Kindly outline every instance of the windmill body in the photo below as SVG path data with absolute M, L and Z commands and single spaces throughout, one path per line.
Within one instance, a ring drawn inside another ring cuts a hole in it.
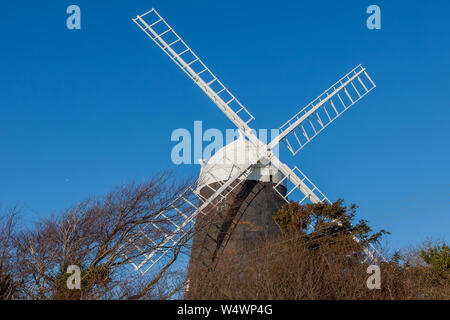
M 284 175 L 274 166 L 266 162 L 261 162 L 254 165 L 251 173 L 245 178 L 241 176 L 235 183 L 236 187 L 231 194 L 227 196 L 221 205 L 209 208 L 207 215 L 197 217 L 190 262 L 190 266 L 201 263 L 200 267 L 214 265 L 219 256 L 238 255 L 243 256 L 264 240 L 273 238 L 280 233 L 272 218 L 285 203 L 284 199 L 273 187 L 281 183 L 280 192 L 286 194 Z M 232 142 L 216 152 L 207 163 L 203 164 L 197 186 L 197 191 L 203 199 L 209 199 L 218 188 L 249 163 L 256 162 L 258 155 L 257 147 L 248 141 L 242 134 L 238 139 Z
M 307 201 L 313 203 L 330 202 L 311 180 L 297 167 L 291 168 L 280 160 L 274 152 L 274 148 L 282 141 L 294 156 L 327 127 L 352 106 L 375 88 L 375 84 L 363 66 L 358 65 L 298 112 L 279 128 L 280 134 L 267 144 L 260 140 L 249 125 L 254 117 L 181 38 L 156 10 L 153 9 L 132 19 L 153 41 L 211 100 L 236 127 L 241 134 L 240 138 L 218 151 L 206 164 L 202 164 L 200 177 L 193 185 L 187 188 L 167 210 L 157 215 L 167 222 L 168 228 L 163 230 L 152 223 L 147 227 L 159 235 L 135 245 L 136 251 L 148 252 L 141 261 L 132 261 L 132 265 L 142 273 L 146 273 L 160 261 L 171 255 L 171 249 L 186 238 L 195 229 L 194 241 L 191 256 L 192 261 L 209 269 L 213 268 L 219 257 L 225 252 L 245 251 L 261 237 L 268 236 L 276 232 L 271 217 L 289 198 L 299 199 L 300 204 Z M 372 261 L 376 261 L 375 248 L 365 248 L 364 252 Z M 295 191 L 300 197 L 294 197 Z M 146 237 L 146 228 L 142 233 Z

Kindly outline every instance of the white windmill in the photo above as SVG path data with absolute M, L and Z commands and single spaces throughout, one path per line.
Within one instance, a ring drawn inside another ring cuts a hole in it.
M 201 178 L 184 192 L 168 210 L 159 214 L 168 220 L 168 229 L 162 230 L 155 225 L 150 225 L 142 233 L 157 230 L 158 237 L 133 243 L 137 250 L 148 252 L 143 260 L 131 262 L 135 269 L 145 273 L 158 263 L 164 256 L 170 256 L 171 248 L 183 239 L 193 227 L 195 219 L 200 215 L 207 216 L 212 208 L 225 203 L 227 196 L 237 189 L 255 173 L 264 180 L 264 170 L 268 169 L 273 180 L 273 189 L 286 201 L 295 190 L 300 191 L 303 196 L 300 203 L 308 200 L 313 203 L 330 202 L 324 195 L 297 167 L 291 168 L 282 162 L 272 151 L 282 140 L 294 156 L 325 128 L 358 101 L 376 87 L 365 68 L 359 65 L 344 76 L 280 127 L 280 134 L 268 144 L 262 142 L 252 131 L 249 124 L 254 118 L 250 113 L 222 83 L 159 14 L 153 9 L 132 19 L 194 82 L 236 126 L 243 137 L 230 145 L 226 146 L 224 150 L 234 149 L 238 143 L 247 153 L 247 161 L 239 162 L 229 159 L 217 168 L 211 160 L 203 166 Z M 365 249 L 367 256 L 375 261 L 375 247 L 371 250 Z M 207 196 L 199 191 L 199 186 L 208 185 L 209 191 Z M 180 206 L 186 206 L 192 209 L 190 213 L 180 210 Z M 214 177 L 213 183 L 204 181 Z M 222 156 L 227 157 L 227 152 L 221 152 Z M 192 201 L 192 195 L 199 200 Z M 225 173 L 219 172 L 226 167 Z

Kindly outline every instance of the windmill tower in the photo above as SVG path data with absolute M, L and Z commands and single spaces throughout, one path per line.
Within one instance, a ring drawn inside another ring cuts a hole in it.
M 147 230 L 143 230 L 143 240 L 135 244 L 137 250 L 148 252 L 141 261 L 131 262 L 137 271 L 145 273 L 157 265 L 160 260 L 171 256 L 171 248 L 184 240 L 194 227 L 196 231 L 190 261 L 200 261 L 208 268 L 214 267 L 221 253 L 228 251 L 245 250 L 256 239 L 276 232 L 270 218 L 295 192 L 300 194 L 300 203 L 307 201 L 313 203 L 330 202 L 298 167 L 291 168 L 285 164 L 274 154 L 273 149 L 283 141 L 294 156 L 323 130 L 352 106 L 376 87 L 365 68 L 359 65 L 348 73 L 296 114 L 280 127 L 280 134 L 268 144 L 261 141 L 253 132 L 248 124 L 255 118 L 222 83 L 203 62 L 156 11 L 153 9 L 132 19 L 193 81 L 234 124 L 242 135 L 239 139 L 220 150 L 202 167 L 200 177 L 195 183 L 184 191 L 169 209 L 159 214 L 167 221 L 169 228 L 157 231 L 157 226 L 149 225 Z M 378 253 L 374 247 L 364 250 L 367 259 L 376 261 Z M 151 228 L 153 238 L 146 241 L 145 233 Z
M 220 205 L 210 209 L 208 215 L 196 217 L 196 230 L 191 251 L 191 266 L 195 263 L 207 268 L 213 266 L 221 255 L 243 255 L 257 245 L 262 240 L 271 238 L 279 233 L 279 229 L 271 218 L 286 203 L 282 196 L 286 194 L 286 185 L 280 182 L 285 178 L 278 169 L 269 163 L 257 163 L 250 174 L 244 177 L 240 177 L 231 187 L 235 187 L 231 193 Z M 245 165 L 256 160 L 258 153 L 257 147 L 250 143 L 242 134 L 238 139 L 219 150 L 207 163 L 202 165 L 197 191 L 202 198 L 201 203 L 208 200 L 219 186 L 228 181 L 230 176 L 237 171 L 239 165 Z M 280 183 L 279 189 L 280 195 L 273 187 Z

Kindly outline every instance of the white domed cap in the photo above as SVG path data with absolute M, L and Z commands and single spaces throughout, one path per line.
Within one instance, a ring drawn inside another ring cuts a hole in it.
M 253 164 L 256 166 L 246 180 L 252 180 L 264 182 L 272 182 L 276 184 L 280 182 L 284 177 L 280 171 L 270 164 L 255 164 L 258 159 L 258 148 L 241 135 L 239 138 L 216 152 L 210 159 L 207 164 L 202 166 L 199 182 L 197 189 L 200 190 L 203 186 L 215 183 L 221 181 L 227 181 L 234 175 L 245 168 L 246 165 Z M 243 179 L 244 177 L 239 178 Z

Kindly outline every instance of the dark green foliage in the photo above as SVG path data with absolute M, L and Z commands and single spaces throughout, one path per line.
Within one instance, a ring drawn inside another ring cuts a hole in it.
M 423 258 L 424 262 L 428 264 L 432 270 L 434 272 L 439 275 L 443 275 L 450 271 L 450 249 L 445 243 L 441 245 L 436 245 L 430 248 L 421 251 L 421 257 Z
M 365 220 L 361 220 L 357 223 L 352 223 L 356 212 L 357 206 L 353 204 L 349 207 L 343 206 L 343 200 L 341 198 L 332 204 L 323 203 L 302 205 L 292 201 L 284 206 L 273 218 L 276 224 L 280 227 L 283 237 L 288 239 L 296 237 L 305 241 L 311 249 L 316 249 L 322 244 L 331 244 L 337 241 L 344 242 L 348 240 L 354 243 L 354 237 L 361 241 L 362 245 L 369 243 L 375 244 L 378 243 L 383 234 L 388 234 L 384 230 L 374 233 Z

